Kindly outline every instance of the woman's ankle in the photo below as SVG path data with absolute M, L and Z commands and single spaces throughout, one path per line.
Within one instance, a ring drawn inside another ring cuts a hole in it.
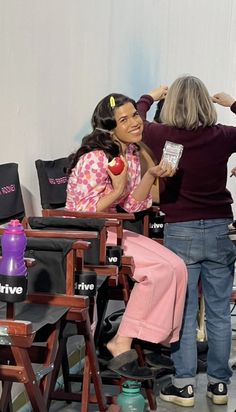
M 112 355 L 114 357 L 115 357 L 131 349 L 132 339 L 133 338 L 126 337 L 122 337 L 118 335 L 115 336 L 115 337 L 110 340 L 107 344 L 107 348 Z

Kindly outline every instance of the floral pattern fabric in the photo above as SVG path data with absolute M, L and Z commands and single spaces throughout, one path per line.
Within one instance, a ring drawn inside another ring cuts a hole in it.
M 113 191 L 112 183 L 107 173 L 108 165 L 108 160 L 105 154 L 102 150 L 95 150 L 81 156 L 77 164 L 72 171 L 68 182 L 66 208 L 72 211 L 81 211 L 96 212 L 97 203 L 101 197 L 108 194 Z M 150 194 L 144 201 L 137 201 L 133 198 L 132 194 L 139 183 L 141 179 L 141 172 L 139 155 L 135 146 L 131 144 L 127 147 L 126 158 L 128 165 L 128 179 L 125 191 L 120 198 L 110 206 L 109 211 L 115 211 L 115 206 L 119 204 L 123 209 L 129 213 L 137 212 L 149 208 L 152 203 L 152 198 Z

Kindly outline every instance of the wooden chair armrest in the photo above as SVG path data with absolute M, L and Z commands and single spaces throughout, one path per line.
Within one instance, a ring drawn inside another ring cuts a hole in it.
M 108 219 L 107 221 L 106 219 L 105 226 L 109 228 L 110 227 L 118 227 L 120 225 L 120 221 L 115 219 Z
M 30 236 L 38 238 L 56 238 L 79 239 L 84 239 L 82 240 L 89 239 L 95 239 L 99 238 L 99 236 L 98 232 L 94 231 L 83 231 L 77 230 L 79 231 L 73 230 L 74 231 L 66 230 L 48 230 L 30 229 L 26 229 L 25 232 L 27 237 L 31 237 Z
M 55 294 L 57 295 L 51 294 L 37 293 L 27 294 L 27 298 L 26 302 L 28 303 L 43 304 L 70 307 L 83 309 L 89 307 L 89 297 L 85 296 L 72 295 L 60 294 Z
M 29 348 L 31 347 L 35 337 L 36 331 L 33 330 L 33 326 L 31 322 L 27 321 L 8 319 L 0 319 L 0 346 L 3 345 L 3 347 L 13 347 L 15 346 L 23 348 Z
M 36 333 L 33 330 L 32 323 L 28 321 L 15 320 L 5 319 L 0 319 L 0 338 L 11 334 L 14 335 L 31 335 Z
M 79 240 L 80 241 L 76 241 L 73 245 L 73 249 L 76 250 L 86 250 L 91 247 L 91 243 L 87 241 Z
M 104 266 L 96 265 L 91 265 L 88 264 L 84 265 L 84 267 L 85 272 L 87 269 L 90 270 L 95 271 L 97 275 L 108 276 L 118 276 L 119 269 L 118 266 L 112 265 L 102 265 Z
M 110 219 L 127 220 L 131 220 L 135 219 L 135 218 L 134 214 L 126 213 L 119 213 L 99 212 L 79 212 L 69 211 L 65 209 L 43 209 L 41 214 L 45 217 L 54 216 L 69 216 L 77 218 L 83 218 Z
M 94 270 L 98 276 L 104 276 L 108 277 L 108 285 L 114 287 L 115 287 L 118 285 L 119 281 L 119 270 L 118 266 L 108 265 L 101 266 L 91 265 L 87 265 L 83 268 L 85 269 Z

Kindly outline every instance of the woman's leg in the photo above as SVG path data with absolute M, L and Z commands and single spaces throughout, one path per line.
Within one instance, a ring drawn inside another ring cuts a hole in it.
M 203 291 L 205 299 L 206 313 L 206 319 L 208 343 L 207 372 L 209 382 L 213 384 L 219 382 L 229 383 L 232 371 L 229 365 L 229 361 L 231 345 L 231 325 L 230 302 L 234 277 L 234 265 L 236 252 L 236 248 L 229 238 L 228 231 L 228 220 L 217 220 L 214 225 L 209 223 L 205 225 L 206 243 L 212 252 L 208 255 L 209 259 L 202 263 L 202 279 Z
M 231 338 L 229 300 L 233 277 L 233 270 L 235 258 L 235 248 L 229 239 L 227 225 L 229 224 L 228 219 L 213 219 L 184 222 L 173 224 L 167 224 L 165 228 L 165 241 L 168 246 L 186 261 L 189 273 L 188 288 L 185 312 L 180 341 L 172 346 L 172 352 L 176 373 L 172 380 L 173 384 L 161 390 L 161 399 L 183 406 L 190 406 L 194 404 L 193 387 L 196 383 L 197 354 L 196 345 L 196 323 L 197 301 L 197 287 L 199 275 L 201 276 L 206 307 L 208 342 L 209 347 L 208 356 L 208 378 L 210 383 L 221 382 L 227 383 L 231 375 L 231 371 L 228 365 Z M 227 402 L 227 390 L 220 400 L 222 404 Z M 213 403 L 220 403 L 214 401 L 213 394 L 209 389 L 209 396 L 213 399 Z
M 132 341 L 133 339 L 129 337 L 118 335 L 120 334 L 117 334 L 108 342 L 106 346 L 110 353 L 115 357 L 131 349 Z
M 113 343 L 120 337 L 138 338 L 146 341 L 150 341 L 155 343 L 162 342 L 170 342 L 178 340 L 182 319 L 185 298 L 187 279 L 187 272 L 186 267 L 182 260 L 172 252 L 158 243 L 141 235 L 128 231 L 124 231 L 123 244 L 124 254 L 133 256 L 135 264 L 134 279 L 135 283 L 119 328 L 118 334 Z M 108 243 L 114 242 L 114 234 L 109 234 Z

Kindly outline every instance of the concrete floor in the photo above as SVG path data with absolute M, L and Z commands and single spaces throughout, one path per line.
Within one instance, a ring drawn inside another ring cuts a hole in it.
M 172 380 L 170 375 L 165 376 L 155 381 L 155 391 L 157 402 L 157 412 L 189 412 L 236 412 L 236 307 L 232 305 L 232 344 L 230 361 L 230 365 L 233 369 L 233 375 L 231 379 L 231 383 L 228 388 L 229 400 L 228 405 L 219 406 L 212 403 L 210 399 L 206 397 L 207 378 L 205 373 L 199 373 L 198 378 L 197 388 L 195 392 L 195 407 L 182 407 L 163 401 L 159 397 L 160 388 L 168 383 Z M 50 412 L 71 412 L 80 411 L 80 403 L 73 403 L 68 405 L 62 401 L 51 403 Z M 104 394 L 118 394 L 119 388 L 115 386 L 104 386 Z M 88 412 L 99 412 L 98 406 L 89 404 Z M 147 402 L 145 412 L 150 411 Z M 235 289 L 236 287 L 236 273 L 235 275 Z M 146 394 L 143 392 L 144 398 Z
M 170 403 L 160 400 L 158 394 L 160 389 L 162 385 L 166 384 L 170 378 L 165 377 L 165 378 L 160 379 L 156 386 L 157 400 L 157 412 L 178 412 L 182 411 L 203 412 L 234 412 L 236 409 L 236 370 L 232 378 L 232 382 L 229 388 L 229 400 L 228 405 L 219 406 L 212 404 L 211 400 L 206 397 L 206 388 L 207 382 L 205 374 L 199 374 L 198 381 L 198 385 L 197 390 L 195 394 L 195 407 L 180 407 Z M 63 402 L 56 402 L 50 407 L 50 412 L 71 412 L 80 411 L 80 404 L 76 403 L 72 403 L 71 405 L 67 405 Z M 88 410 L 92 412 L 99 411 L 96 405 L 90 405 Z M 105 388 L 105 392 L 108 393 L 114 389 L 108 386 Z M 145 411 L 150 411 L 147 404 Z
M 233 369 L 234 371 L 231 383 L 229 386 L 229 400 L 228 405 L 219 406 L 212 404 L 211 400 L 206 397 L 206 391 L 207 381 L 205 372 L 198 375 L 198 380 L 197 389 L 195 393 L 195 407 L 188 407 L 183 408 L 161 400 L 158 395 L 161 387 L 170 381 L 171 377 L 170 376 L 166 376 L 159 379 L 155 382 L 155 393 L 157 396 L 157 412 L 178 412 L 182 411 L 207 412 L 236 412 L 236 340 L 236 336 L 234 336 L 232 342 L 231 365 L 233 365 Z M 80 403 L 74 403 L 67 405 L 63 402 L 54 402 L 50 408 L 50 412 L 71 412 L 80 411 Z M 105 394 L 117 394 L 118 390 L 118 387 L 105 386 L 104 390 Z M 100 412 L 96 405 L 90 405 L 88 410 L 92 412 Z M 147 404 L 145 411 L 150 411 Z

